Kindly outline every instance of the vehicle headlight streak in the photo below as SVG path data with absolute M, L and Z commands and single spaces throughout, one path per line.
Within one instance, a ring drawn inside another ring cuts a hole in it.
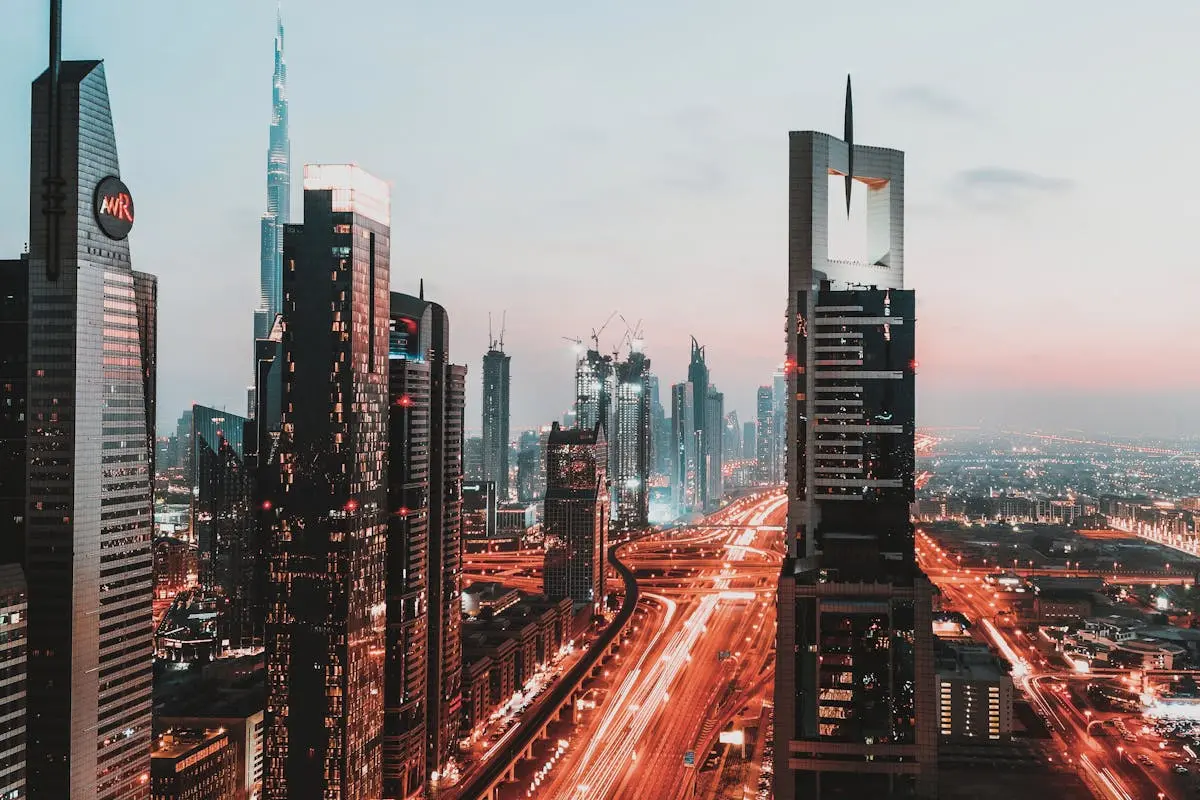
M 635 761 L 633 755 L 651 722 L 662 713 L 662 706 L 681 671 L 689 662 L 692 649 L 707 629 L 712 616 L 721 605 L 720 592 L 729 590 L 735 569 L 723 569 L 713 581 L 714 593 L 706 594 L 676 632 L 671 637 L 662 655 L 647 667 L 645 662 L 662 632 L 668 629 L 675 610 L 675 602 L 659 595 L 647 595 L 668 604 L 668 612 L 653 642 L 644 651 L 638 663 L 606 703 L 604 714 L 574 772 L 559 797 L 565 800 L 578 800 L 578 786 L 588 786 L 588 798 L 605 798 Z M 723 533 L 728 539 L 725 559 L 730 562 L 743 561 L 756 536 L 756 526 L 761 525 L 787 501 L 782 496 L 754 515 L 746 527 Z

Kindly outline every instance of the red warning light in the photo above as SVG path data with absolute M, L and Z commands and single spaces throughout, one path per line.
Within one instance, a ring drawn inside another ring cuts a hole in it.
M 262 503 L 262 510 L 271 510 L 273 506 L 269 500 Z
M 410 395 L 404 394 L 397 399 L 396 404 L 403 407 L 410 407 L 413 405 L 413 401 Z
M 356 500 L 352 499 L 345 504 L 345 510 L 349 512 L 355 512 L 358 508 L 358 504 Z

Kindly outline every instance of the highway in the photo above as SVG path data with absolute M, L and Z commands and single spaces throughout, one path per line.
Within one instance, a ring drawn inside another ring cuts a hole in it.
M 1129 742 L 1101 734 L 1097 727 L 1101 717 L 1083 701 L 1072 699 L 1071 684 L 1075 684 L 1077 699 L 1090 677 L 1070 671 L 1065 664 L 1055 664 L 1058 656 L 1045 651 L 1024 630 L 997 624 L 997 613 L 1004 608 L 1003 594 L 983 582 L 985 571 L 962 568 L 932 536 L 918 530 L 916 553 L 922 569 L 943 591 L 943 607 L 964 613 L 982 637 L 1012 664 L 1014 684 L 1043 719 L 1061 758 L 1073 765 L 1093 794 L 1103 800 L 1172 800 L 1189 796 L 1180 788 L 1185 783 L 1167 770 L 1171 765 L 1163 763 L 1163 749 L 1147 746 L 1146 741 L 1131 733 Z M 1133 759 L 1134 754 L 1146 756 L 1141 762 Z
M 721 727 L 751 701 L 759 701 L 769 693 L 774 625 L 774 595 L 782 546 L 781 522 L 787 507 L 781 492 L 742 498 L 698 525 L 647 536 L 620 548 L 619 557 L 634 570 L 644 603 L 655 607 L 632 632 L 618 665 L 613 668 L 597 708 L 585 714 L 568 747 L 520 796 L 566 800 L 667 800 L 694 796 L 696 772 Z M 686 752 L 694 751 L 695 768 L 684 763 Z

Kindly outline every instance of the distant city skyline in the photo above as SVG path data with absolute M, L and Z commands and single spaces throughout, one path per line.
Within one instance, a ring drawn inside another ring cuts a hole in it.
M 1200 374 L 1189 368 L 1200 327 L 1182 276 L 1193 258 L 1186 176 L 1200 173 L 1200 155 L 1189 144 L 1200 118 L 1180 97 L 1195 66 L 1189 34 L 1200 22 L 1200 8 L 1176 8 L 1168 19 L 1112 2 L 1092 4 L 1087 15 L 1020 1 L 989 9 L 928 4 L 921 11 L 868 2 L 813 12 L 779 0 L 764 2 L 753 13 L 709 0 L 691 2 L 683 25 L 680 0 L 588 11 L 535 0 L 462 18 L 450 9 L 364 2 L 361 15 L 331 16 L 314 0 L 286 2 L 292 163 L 353 160 L 390 182 L 395 200 L 395 291 L 415 292 L 420 277 L 453 314 L 455 353 L 473 366 L 487 349 L 487 312 L 510 309 L 513 431 L 548 423 L 570 407 L 574 354 L 561 336 L 584 337 L 616 307 L 630 320 L 644 318 L 646 349 L 666 387 L 684 378 L 690 335 L 704 342 L 730 409 L 749 420 L 757 391 L 783 359 L 783 181 L 777 172 L 791 128 L 838 129 L 844 74 L 855 72 L 856 130 L 865 140 L 894 142 L 910 159 L 907 220 L 910 282 L 921 285 L 918 423 L 1168 435 L 1196 432 Z M 168 424 L 193 401 L 243 412 L 258 276 L 263 157 L 269 121 L 276 3 L 160 6 L 117 0 L 100 5 L 65 0 L 64 56 L 105 58 L 125 178 L 141 216 L 129 242 L 138 262 L 160 276 L 159 414 Z M 6 9 L 0 40 L 0 103 L 26 109 L 28 82 L 44 68 L 45 3 L 19 0 Z M 28 185 L 29 119 L 24 111 L 0 120 L 0 186 Z M 27 240 L 29 206 L 22 191 L 0 195 L 0 257 L 15 258 Z M 1171 170 L 1114 168 L 1114 160 L 1145 127 L 1153 119 L 1157 151 L 1174 153 Z M 326 68 L 330 40 L 359 42 L 339 57 L 346 72 L 376 79 L 348 85 Z M 480 380 L 468 377 L 468 419 L 478 418 Z M 847 56 L 843 36 L 853 20 L 856 47 Z M 354 125 L 346 125 L 334 108 L 355 108 Z M 1075 53 L 1087 50 L 1111 56 L 1082 63 Z

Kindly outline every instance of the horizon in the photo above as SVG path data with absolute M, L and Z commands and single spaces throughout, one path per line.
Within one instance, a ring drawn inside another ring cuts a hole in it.
M 467 430 L 478 430 L 480 362 L 487 349 L 487 315 L 507 312 L 506 350 L 513 358 L 513 430 L 520 431 L 557 420 L 571 402 L 574 357 L 564 337 L 585 337 L 614 310 L 644 323 L 647 354 L 664 387 L 685 378 L 690 335 L 705 345 L 714 383 L 743 422 L 753 419 L 755 393 L 782 361 L 786 266 L 787 132 L 794 129 L 840 132 L 846 56 L 839 35 L 851 12 L 823 8 L 818 18 L 777 1 L 753 19 L 712 2 L 696 3 L 682 26 L 673 1 L 635 10 L 568 10 L 540 1 L 460 19 L 449 10 L 368 3 L 375 26 L 329 16 L 313 1 L 285 4 L 294 186 L 304 163 L 354 161 L 392 185 L 393 290 L 416 294 L 418 281 L 451 315 L 453 361 L 469 366 Z M 918 424 L 925 426 L 976 424 L 1148 436 L 1194 435 L 1200 376 L 1185 367 L 1200 327 L 1183 291 L 1170 291 L 1190 258 L 1188 193 L 1178 175 L 1200 171 L 1200 157 L 1187 146 L 1200 117 L 1173 98 L 1186 83 L 1186 26 L 1099 3 L 1086 18 L 1043 8 L 1038 30 L 1026 30 L 1028 2 L 999 9 L 954 9 L 930 32 L 916 14 L 890 10 L 855 26 L 856 139 L 906 152 L 906 285 L 918 294 Z M 243 413 L 258 272 L 258 221 L 264 207 L 275 4 L 147 8 L 125 0 L 98 7 L 66 3 L 64 56 L 105 58 L 125 179 L 142 215 L 130 238 L 135 266 L 160 276 L 159 429 L 166 432 L 191 401 Z M 28 186 L 29 84 L 44 68 L 44 8 L 31 0 L 18 4 L 0 38 L 4 104 L 21 110 L 0 122 L 0 183 Z M 1112 160 L 1151 117 L 1159 151 L 1172 153 L 1172 170 L 1112 170 Z M 0 255 L 15 257 L 28 235 L 28 199 L 22 190 L 0 197 Z M 1076 69 L 1056 39 L 1068 28 L 1079 43 L 1100 49 L 1138 29 L 1147 34 L 1112 60 Z M 1018 65 L 969 34 L 984 27 L 1026 53 Z M 344 71 L 325 69 L 328 42 L 362 39 L 339 58 Z M 810 48 L 786 48 L 781 41 L 806 25 Z M 885 47 L 898 32 L 914 40 L 908 48 Z M 935 54 L 918 45 L 924 36 L 943 48 Z M 720 57 L 736 48 L 746 55 L 735 64 Z

